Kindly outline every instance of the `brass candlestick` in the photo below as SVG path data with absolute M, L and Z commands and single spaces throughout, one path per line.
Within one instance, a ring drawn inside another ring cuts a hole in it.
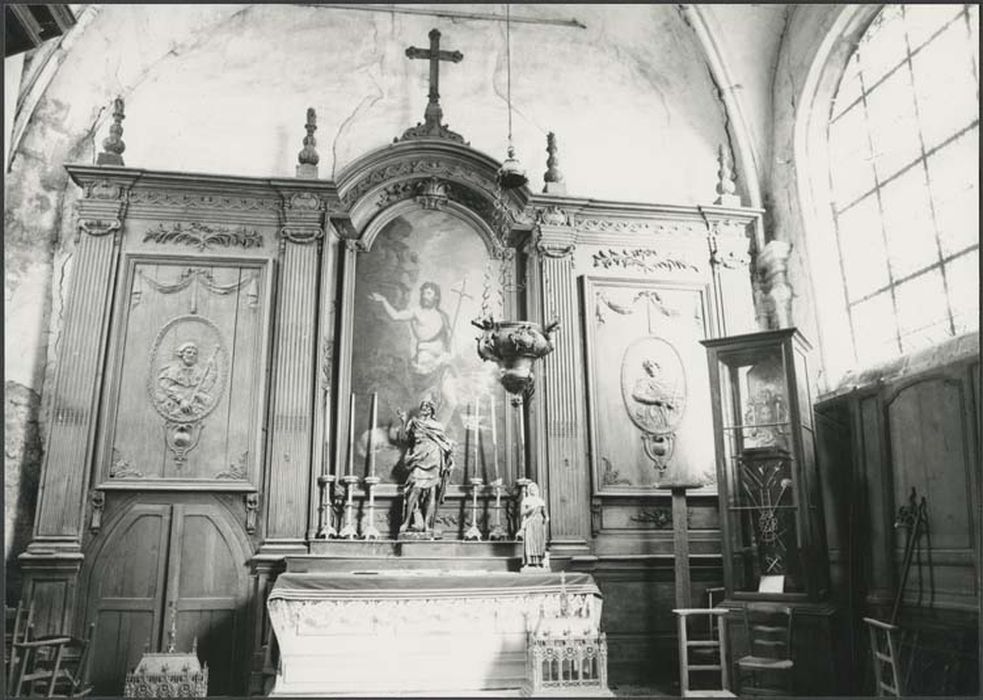
M 491 486 L 494 488 L 495 498 L 495 524 L 489 534 L 489 540 L 494 541 L 498 541 L 507 539 L 507 533 L 501 522 L 501 512 L 502 510 L 501 497 L 503 482 L 500 478 L 492 482 Z
M 381 538 L 381 534 L 375 525 L 374 516 L 374 508 L 375 510 L 374 498 L 375 486 L 381 481 L 380 477 L 372 475 L 364 478 L 364 482 L 368 493 L 367 525 L 363 525 L 363 530 L 362 539 L 368 540 Z
M 359 477 L 351 474 L 342 477 L 342 480 L 345 485 L 346 491 L 345 520 L 344 526 L 339 534 L 339 538 L 346 539 L 355 539 L 357 536 L 357 529 L 355 525 L 353 514 L 353 493 L 355 484 L 359 482 Z
M 333 525 L 333 517 L 332 500 L 334 488 L 337 483 L 335 475 L 327 474 L 323 474 L 318 477 L 318 484 L 320 491 L 319 518 L 319 528 L 315 536 L 316 539 L 336 538 L 338 534 Z
M 481 533 L 477 525 L 477 502 L 478 490 L 483 484 L 483 478 L 474 477 L 469 480 L 472 490 L 472 519 L 470 527 L 464 536 L 465 541 L 481 541 Z

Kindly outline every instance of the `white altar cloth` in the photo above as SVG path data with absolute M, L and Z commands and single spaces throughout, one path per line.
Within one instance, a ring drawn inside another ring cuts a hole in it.
M 560 609 L 560 573 L 526 574 L 503 572 L 408 572 L 281 574 L 266 603 L 280 651 L 280 667 L 272 695 L 332 695 L 461 694 L 488 691 L 518 691 L 525 679 L 527 633 L 534 629 L 541 615 L 554 617 Z M 570 608 L 586 630 L 598 632 L 601 618 L 601 594 L 589 574 L 565 574 L 565 586 Z

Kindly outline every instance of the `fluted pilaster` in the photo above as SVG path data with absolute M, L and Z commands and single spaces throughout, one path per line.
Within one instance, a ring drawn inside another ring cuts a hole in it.
M 298 545 L 304 541 L 307 530 L 312 494 L 309 490 L 314 409 L 317 392 L 315 373 L 317 362 L 317 302 L 318 282 L 321 272 L 320 253 L 323 237 L 323 203 L 318 196 L 307 192 L 298 192 L 284 197 L 281 233 L 274 371 L 273 408 L 270 429 L 270 444 L 266 513 L 266 541 L 269 546 Z
M 78 203 L 76 248 L 72 268 L 72 279 L 66 298 L 65 324 L 58 354 L 58 368 L 54 385 L 50 426 L 42 472 L 34 540 L 31 551 L 79 547 L 83 530 L 83 518 L 93 446 L 97 395 L 111 306 L 111 301 L 130 180 L 105 179 L 86 183 L 84 196 Z
M 565 545 L 574 547 L 585 546 L 589 533 L 589 468 L 586 457 L 585 431 L 579 428 L 585 424 L 583 370 L 578 328 L 579 317 L 573 259 L 574 233 L 569 227 L 552 227 L 544 225 L 539 228 L 536 250 L 540 269 L 543 319 L 548 322 L 554 318 L 561 320 L 561 328 L 554 336 L 554 352 L 543 358 L 542 375 L 543 395 L 539 398 L 540 409 L 544 411 L 545 439 L 545 464 L 548 474 L 552 548 L 556 549 Z

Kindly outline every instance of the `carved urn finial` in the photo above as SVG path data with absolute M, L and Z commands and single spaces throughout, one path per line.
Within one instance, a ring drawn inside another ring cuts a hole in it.
M 741 202 L 740 198 L 736 193 L 736 186 L 734 181 L 733 162 L 729 150 L 722 143 L 718 150 L 718 182 L 716 188 L 718 196 L 714 203 L 719 205 L 728 206 L 741 206 Z
M 121 123 L 125 117 L 124 110 L 124 102 L 121 96 L 113 100 L 113 122 L 109 129 L 109 135 L 103 142 L 103 152 L 97 155 L 97 165 L 124 165 L 122 154 L 125 150 L 125 144 L 121 138 L 123 131 Z
M 550 131 L 547 135 L 547 170 L 544 174 L 544 184 L 543 193 L 562 194 L 566 194 L 566 189 L 563 176 L 558 167 L 559 162 L 556 155 L 557 151 L 556 138 L 554 132 Z
M 316 113 L 313 107 L 308 107 L 306 114 L 306 118 L 305 129 L 307 133 L 303 140 L 303 147 L 298 156 L 299 164 L 296 169 L 296 177 L 313 178 L 317 178 L 318 173 L 317 166 L 319 162 L 319 155 L 316 149 L 316 140 L 314 134 L 317 128 L 316 123 Z

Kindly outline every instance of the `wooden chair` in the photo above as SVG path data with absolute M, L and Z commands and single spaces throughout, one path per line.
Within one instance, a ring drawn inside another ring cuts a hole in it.
M 741 695 L 793 695 L 794 673 L 794 662 L 791 655 L 793 610 L 787 606 L 765 603 L 749 603 L 744 609 L 744 621 L 748 644 L 748 654 L 738 659 L 737 664 Z
M 681 696 L 686 697 L 736 697 L 729 689 L 727 654 L 726 616 L 729 612 L 727 608 L 686 608 L 672 610 L 677 615 Z M 707 615 L 709 620 L 717 620 L 715 639 L 693 640 L 688 637 L 687 623 L 688 619 Z M 720 689 L 692 689 L 691 684 L 690 673 L 706 671 L 718 671 L 720 675 Z M 690 663 L 690 653 L 696 650 L 715 653 L 716 659 L 712 659 L 710 663 Z
M 6 628 L 5 643 L 5 664 L 6 682 L 5 687 L 8 694 L 12 694 L 15 676 L 19 667 L 18 664 L 20 652 L 15 648 L 16 644 L 24 640 L 33 624 L 34 609 L 32 604 L 26 604 L 22 600 L 15 609 L 9 607 L 5 609 L 5 624 Z
M 896 634 L 900 630 L 897 626 L 874 619 L 865 617 L 863 621 L 868 627 L 875 677 L 875 690 L 878 697 L 901 697 L 901 686 L 898 672 Z M 885 665 L 889 673 L 889 681 L 885 677 Z
M 91 623 L 85 637 L 81 639 L 65 635 L 52 635 L 33 639 L 29 633 L 27 638 L 14 647 L 20 649 L 20 667 L 11 694 L 19 696 L 80 697 L 88 695 L 92 689 L 88 682 L 89 653 L 95 625 Z

